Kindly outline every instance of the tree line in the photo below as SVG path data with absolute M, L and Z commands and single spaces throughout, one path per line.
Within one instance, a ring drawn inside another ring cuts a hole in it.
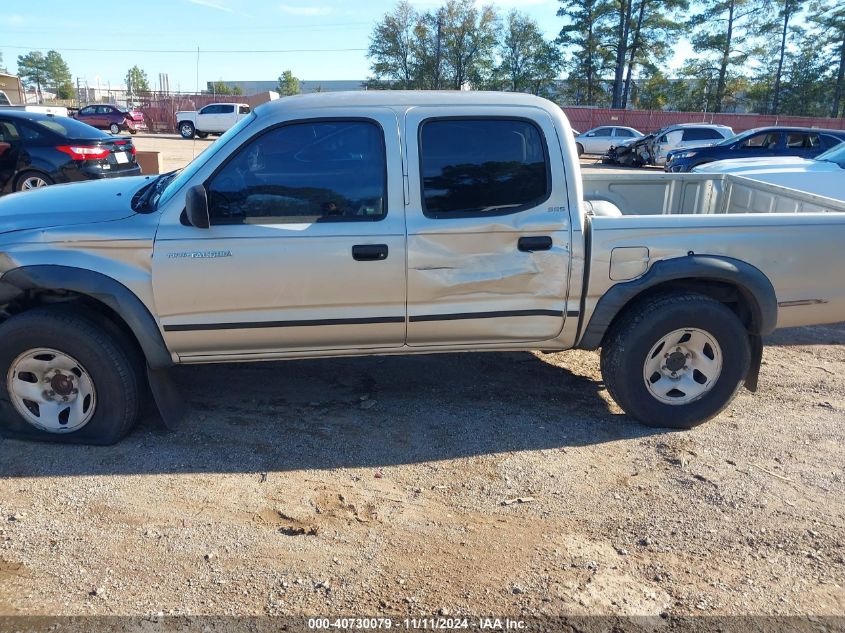
M 442 6 L 422 12 L 403 0 L 373 26 L 367 53 L 372 75 L 367 84 L 372 88 L 421 89 L 497 89 L 540 94 L 571 105 L 721 112 L 739 111 L 814 116 L 845 116 L 845 4 L 839 0 L 576 0 L 561 0 L 554 19 L 561 20 L 557 37 L 546 40 L 538 22 L 518 9 L 502 15 L 492 6 L 480 6 L 473 0 L 447 0 Z M 666 67 L 680 41 L 690 41 L 694 54 L 674 72 Z

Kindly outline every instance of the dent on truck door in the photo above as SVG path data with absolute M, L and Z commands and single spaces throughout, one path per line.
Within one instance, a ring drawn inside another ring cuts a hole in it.
M 563 163 L 554 126 L 547 114 L 531 109 L 501 107 L 479 117 L 477 109 L 450 110 L 448 117 L 435 109 L 413 109 L 405 116 L 410 193 L 408 212 L 408 345 L 542 341 L 557 337 L 562 328 L 566 310 L 565 300 L 570 259 L 570 236 Z
M 392 111 L 369 111 L 332 119 L 292 121 L 269 129 L 243 144 L 206 184 L 212 225 L 208 230 L 185 226 L 177 220 L 184 203 L 178 200 L 162 221 L 156 241 L 153 268 L 155 298 L 168 346 L 187 358 L 208 355 L 285 352 L 303 350 L 396 347 L 405 343 L 405 248 L 401 161 L 396 119 Z

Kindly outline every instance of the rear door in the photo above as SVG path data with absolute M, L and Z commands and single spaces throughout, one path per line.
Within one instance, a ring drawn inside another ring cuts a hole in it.
M 292 120 L 263 130 L 245 143 L 206 180 L 212 225 L 208 230 L 187 226 L 180 219 L 185 200 L 170 201 L 157 234 L 153 260 L 153 282 L 156 304 L 169 348 L 185 357 L 273 354 L 295 351 L 388 348 L 400 347 L 405 340 L 406 260 L 401 154 L 396 115 L 386 108 L 347 108 L 329 118 Z
M 798 156 L 806 158 L 811 158 L 822 152 L 822 145 L 820 135 L 814 132 L 798 131 L 785 132 L 785 146 L 783 154 L 789 156 Z
M 625 128 L 613 128 L 613 137 L 610 145 L 619 146 L 632 139 L 636 136 L 632 131 Z
M 221 104 L 217 106 L 218 110 L 214 120 L 214 128 L 210 131 L 217 132 L 224 132 L 234 125 L 237 119 L 236 106 L 235 104 Z
M 563 327 L 570 253 L 570 236 L 563 160 L 554 124 L 546 113 L 532 108 L 508 107 L 477 108 L 448 108 L 448 115 L 438 108 L 414 108 L 406 114 L 406 141 L 408 180 L 408 346 L 544 341 L 556 337 Z

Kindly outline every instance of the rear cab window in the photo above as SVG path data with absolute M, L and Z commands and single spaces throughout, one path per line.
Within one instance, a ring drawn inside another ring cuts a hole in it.
M 430 218 L 440 219 L 503 215 L 514 213 L 542 204 L 552 194 L 548 151 L 543 134 L 539 127 L 529 119 L 472 117 L 468 118 L 440 118 L 423 121 L 419 133 L 419 146 L 423 213 Z

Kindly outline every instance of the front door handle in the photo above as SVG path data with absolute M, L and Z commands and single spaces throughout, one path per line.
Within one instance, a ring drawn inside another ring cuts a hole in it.
M 385 244 L 372 244 L 368 245 L 354 245 L 352 248 L 352 257 L 357 261 L 378 261 L 385 260 L 388 255 L 388 246 Z
M 518 251 L 525 252 L 546 251 L 551 249 L 553 242 L 552 238 L 548 236 L 531 236 L 527 237 L 521 237 L 518 241 Z

